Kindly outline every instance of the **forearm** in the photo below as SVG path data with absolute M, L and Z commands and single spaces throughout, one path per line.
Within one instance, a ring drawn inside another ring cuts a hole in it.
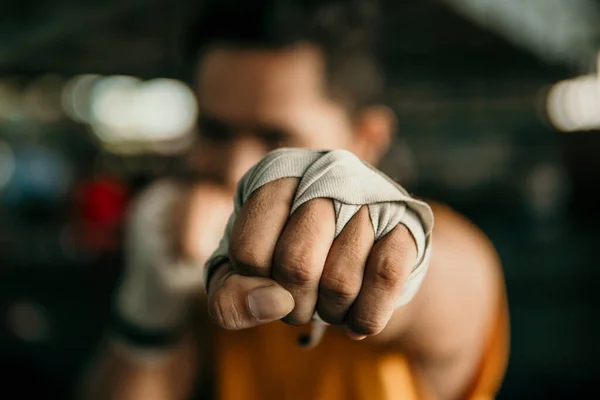
M 183 340 L 159 359 L 152 361 L 131 354 L 132 350 L 109 338 L 104 340 L 96 357 L 87 369 L 81 379 L 77 388 L 76 398 L 83 400 L 177 400 L 189 398 L 195 383 L 195 378 L 202 375 L 202 365 L 194 336 L 188 333 Z

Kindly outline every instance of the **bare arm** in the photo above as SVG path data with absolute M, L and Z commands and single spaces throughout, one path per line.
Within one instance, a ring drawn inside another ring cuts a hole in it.
M 411 358 L 422 379 L 425 388 L 433 398 L 448 399 L 460 399 L 475 377 L 493 324 L 500 310 L 502 276 L 499 260 L 493 247 L 482 232 L 464 218 L 443 205 L 433 205 L 436 222 L 433 235 L 434 247 L 429 271 L 421 289 L 410 304 L 397 311 L 387 327 L 380 335 L 369 339 L 376 342 L 391 343 L 401 347 Z
M 195 382 L 195 377 L 202 374 L 197 356 L 198 352 L 197 343 L 192 335 L 188 335 L 182 342 L 173 349 L 167 359 L 155 365 L 136 362 L 131 357 L 127 356 L 125 349 L 119 349 L 118 344 L 112 342 L 108 338 L 102 343 L 97 355 L 83 376 L 77 391 L 76 398 L 83 400 L 177 400 L 189 398 Z

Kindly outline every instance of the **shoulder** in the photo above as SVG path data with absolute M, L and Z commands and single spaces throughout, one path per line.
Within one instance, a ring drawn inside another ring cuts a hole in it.
M 435 222 L 433 233 L 434 246 L 445 253 L 450 252 L 456 257 L 465 262 L 465 259 L 482 262 L 499 266 L 500 262 L 495 249 L 493 245 L 486 235 L 477 225 L 461 214 L 444 204 L 432 201 L 428 201 L 434 214 Z
M 448 206 L 440 203 L 429 202 L 434 213 L 435 223 L 432 235 L 433 249 L 431 263 L 433 268 L 443 271 L 437 276 L 465 280 L 459 285 L 479 299 L 477 307 L 480 312 L 490 311 L 496 306 L 498 297 L 502 295 L 499 291 L 504 282 L 503 273 L 500 259 L 493 244 L 482 230 L 473 222 Z

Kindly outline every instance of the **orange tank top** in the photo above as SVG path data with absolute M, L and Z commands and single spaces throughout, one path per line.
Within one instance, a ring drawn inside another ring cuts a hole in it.
M 314 349 L 303 349 L 297 343 L 298 334 L 306 332 L 306 328 L 289 326 L 279 322 L 239 332 L 215 331 L 214 353 L 216 366 L 215 370 L 217 398 L 221 400 L 268 400 L 272 399 L 303 400 L 410 400 L 425 398 L 408 360 L 400 353 L 394 353 L 366 343 L 351 341 L 335 329 L 328 329 L 320 344 Z M 509 340 L 506 298 L 504 294 L 488 338 L 478 371 L 465 399 L 474 400 L 493 399 L 500 385 L 507 365 Z

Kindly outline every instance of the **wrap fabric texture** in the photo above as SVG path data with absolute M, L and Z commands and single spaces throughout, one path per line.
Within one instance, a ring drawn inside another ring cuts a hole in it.
M 204 279 L 206 286 L 213 270 L 228 259 L 229 239 L 237 214 L 253 192 L 266 184 L 281 178 L 299 178 L 299 183 L 290 211 L 290 216 L 306 202 L 318 198 L 329 198 L 333 201 L 336 221 L 335 238 L 339 235 L 349 221 L 363 206 L 367 206 L 375 235 L 375 241 L 380 240 L 399 224 L 404 224 L 415 239 L 418 253 L 414 268 L 408 278 L 397 301 L 396 306 L 400 307 L 408 303 L 418 290 L 426 274 L 431 254 L 431 233 L 433 226 L 433 214 L 431 208 L 425 203 L 411 197 L 404 188 L 382 173 L 346 150 L 321 151 L 305 149 L 284 149 L 272 151 L 246 173 L 238 185 L 234 200 L 234 210 L 229 219 L 222 239 L 218 247 L 206 264 Z M 315 320 L 321 320 L 316 314 Z

